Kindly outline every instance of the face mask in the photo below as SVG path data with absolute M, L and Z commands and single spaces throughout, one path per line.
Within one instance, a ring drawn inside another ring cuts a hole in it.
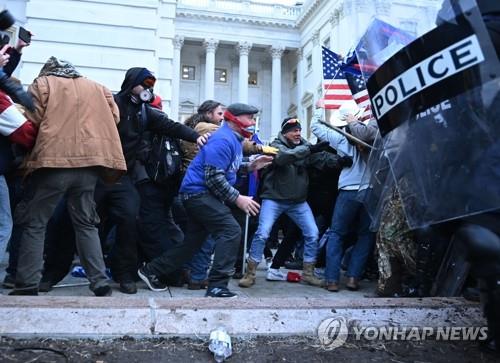
M 254 133 L 255 135 L 256 129 L 255 125 L 253 126 L 252 126 L 244 128 L 245 131 L 253 135 Z
M 153 101 L 154 99 L 153 89 L 151 88 L 147 88 L 149 89 L 144 89 L 144 90 L 140 92 L 139 97 L 140 100 L 145 103 L 149 103 Z

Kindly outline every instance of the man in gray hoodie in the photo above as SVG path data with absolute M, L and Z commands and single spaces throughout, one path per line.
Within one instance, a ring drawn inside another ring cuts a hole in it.
M 346 275 L 348 279 L 346 287 L 351 290 L 357 290 L 359 286 L 359 280 L 363 272 L 366 261 L 375 243 L 375 234 L 369 230 L 371 219 L 364 206 L 356 197 L 361 187 L 361 182 L 366 169 L 366 162 L 361 152 L 343 135 L 325 125 L 320 123 L 323 116 L 323 103 L 319 101 L 311 123 L 311 129 L 315 136 L 322 140 L 327 140 L 332 148 L 336 149 L 340 155 L 352 157 L 353 163 L 351 167 L 344 167 L 340 175 L 338 184 L 339 192 L 335 206 L 327 243 L 327 260 L 325 274 L 326 286 L 329 291 L 335 292 L 339 290 L 340 269 L 344 242 L 348 234 L 355 228 L 357 239 L 352 252 Z M 355 112 L 346 112 L 345 119 L 350 123 L 354 122 Z

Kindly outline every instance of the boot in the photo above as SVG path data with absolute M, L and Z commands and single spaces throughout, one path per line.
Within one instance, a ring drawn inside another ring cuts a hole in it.
M 324 281 L 314 276 L 314 269 L 315 263 L 305 263 L 304 261 L 303 266 L 302 281 L 305 283 L 315 286 L 322 286 L 324 285 Z
M 246 272 L 243 278 L 239 281 L 238 286 L 248 288 L 255 284 L 256 276 L 256 271 L 258 263 L 248 259 Z

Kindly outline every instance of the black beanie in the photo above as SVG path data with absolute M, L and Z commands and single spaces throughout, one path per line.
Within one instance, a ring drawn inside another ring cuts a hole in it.
M 284 134 L 291 130 L 295 128 L 299 128 L 300 129 L 302 128 L 299 120 L 295 117 L 289 117 L 284 119 L 281 125 L 281 133 Z

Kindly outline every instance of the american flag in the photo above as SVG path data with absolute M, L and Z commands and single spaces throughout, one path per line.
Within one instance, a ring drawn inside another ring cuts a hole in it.
M 366 84 L 358 60 L 356 52 L 352 52 L 352 54 L 348 57 L 341 67 L 344 73 L 354 99 L 354 100 L 360 109 L 364 110 L 360 118 L 361 121 L 367 121 L 372 117 L 370 99 L 366 88 Z
M 326 48 L 322 46 L 323 77 L 323 97 L 325 109 L 338 109 L 342 103 L 353 98 L 344 73 L 341 69 L 342 62 L 340 56 Z
M 355 101 L 359 108 L 364 110 L 360 118 L 361 121 L 368 121 L 372 116 L 370 100 L 369 95 L 366 88 L 366 84 L 362 75 L 358 75 L 347 72 L 345 72 L 345 76 L 348 84 L 353 96 L 354 101 Z

